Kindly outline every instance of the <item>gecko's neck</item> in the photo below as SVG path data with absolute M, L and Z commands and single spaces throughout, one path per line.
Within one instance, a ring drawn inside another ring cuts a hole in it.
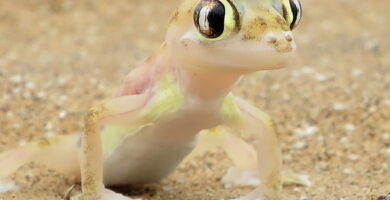
M 198 99 L 199 101 L 221 103 L 226 96 L 232 89 L 235 84 L 240 80 L 242 74 L 228 74 L 206 71 L 197 71 L 182 67 L 177 67 L 176 71 L 181 83 L 183 88 L 186 92 L 187 96 Z
M 169 51 L 166 45 L 162 45 L 164 46 L 159 54 L 164 54 L 168 60 L 166 66 L 173 67 L 173 71 L 181 85 L 182 88 L 185 92 L 185 96 L 190 98 L 195 99 L 199 102 L 222 103 L 227 94 L 231 91 L 235 84 L 238 83 L 242 76 L 242 74 L 236 73 L 230 73 L 222 71 L 200 70 L 192 70 L 195 69 L 188 66 L 185 66 L 174 59 L 173 53 Z M 188 65 L 189 63 L 185 64 Z

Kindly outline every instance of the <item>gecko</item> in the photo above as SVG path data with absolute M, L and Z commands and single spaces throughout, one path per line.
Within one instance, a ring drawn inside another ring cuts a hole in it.
M 232 88 L 246 75 L 258 71 L 284 68 L 295 55 L 296 46 L 292 32 L 300 22 L 302 10 L 299 0 L 184 0 L 170 18 L 165 40 L 159 49 L 143 63 L 131 71 L 126 77 L 114 97 L 98 104 L 87 111 L 84 122 L 85 130 L 81 135 L 66 135 L 37 140 L 20 147 L 0 153 L 0 178 L 6 177 L 24 164 L 31 161 L 44 164 L 66 175 L 76 176 L 81 183 L 82 193 L 71 197 L 72 200 L 130 200 L 131 198 L 104 188 L 108 185 L 141 184 L 158 182 L 173 172 L 184 159 L 197 155 L 201 155 L 214 148 L 222 148 L 232 161 L 233 165 L 221 180 L 226 185 L 232 186 L 241 185 L 255 186 L 254 190 L 246 196 L 236 198 L 242 200 L 278 200 L 282 198 L 281 152 L 273 121 L 267 114 L 231 92 Z M 243 134 L 252 134 L 256 138 L 255 145 L 250 145 L 239 137 Z

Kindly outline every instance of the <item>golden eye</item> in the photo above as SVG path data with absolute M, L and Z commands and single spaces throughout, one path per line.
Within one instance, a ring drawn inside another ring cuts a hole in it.
M 229 0 L 200 0 L 195 9 L 194 16 L 194 23 L 200 34 L 206 38 L 206 39 L 215 40 L 223 39 L 229 36 L 234 30 L 238 29 L 238 13 L 232 2 Z
M 296 27 L 297 27 L 301 19 L 302 15 L 302 8 L 299 0 L 289 0 L 292 14 L 292 20 L 290 24 L 290 29 L 292 30 Z

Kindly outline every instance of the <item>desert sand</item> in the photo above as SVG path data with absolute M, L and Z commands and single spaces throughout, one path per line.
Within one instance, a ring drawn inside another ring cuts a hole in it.
M 261 72 L 247 76 L 234 91 L 270 114 L 276 122 L 279 136 L 282 144 L 284 171 L 308 175 L 313 183 L 311 187 L 285 186 L 284 191 L 289 199 L 332 200 L 374 200 L 390 192 L 390 26 L 389 1 L 328 0 L 302 0 L 304 15 L 302 22 L 294 33 L 299 50 L 295 59 L 287 69 Z M 170 14 L 178 4 L 178 0 L 157 1 L 125 0 L 108 1 L 104 0 L 57 0 L 0 0 L 0 152 L 39 137 L 80 133 L 83 127 L 83 117 L 87 109 L 98 102 L 111 96 L 129 71 L 152 53 L 162 43 Z M 224 188 L 220 180 L 226 170 L 232 164 L 222 151 L 216 150 L 182 165 L 178 170 L 160 183 L 143 186 L 126 186 L 115 189 L 134 197 L 142 197 L 147 200 L 214 200 L 229 199 L 248 193 L 252 188 Z M 30 162 L 21 168 L 10 177 L 20 186 L 20 191 L 0 195 L 0 200 L 60 200 L 66 189 L 73 185 L 73 178 Z M 254 136 L 242 135 L 250 143 Z

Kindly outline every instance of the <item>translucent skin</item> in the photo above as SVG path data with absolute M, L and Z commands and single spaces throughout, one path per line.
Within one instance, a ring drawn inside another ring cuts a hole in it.
M 76 196 L 72 200 L 120 200 L 129 198 L 105 189 L 104 184 L 148 183 L 160 180 L 173 171 L 191 151 L 193 155 L 201 154 L 211 148 L 222 147 L 233 162 L 235 167 L 230 169 L 222 181 L 227 185 L 255 185 L 256 189 L 248 195 L 239 199 L 246 200 L 268 199 L 273 200 L 280 199 L 281 185 L 281 164 L 279 144 L 270 118 L 263 112 L 240 98 L 233 96 L 230 91 L 243 75 L 256 71 L 283 68 L 291 58 L 295 49 L 289 23 L 274 7 L 289 1 L 281 0 L 236 0 L 232 1 L 239 13 L 240 26 L 228 37 L 215 41 L 208 40 L 200 35 L 193 22 L 194 7 L 199 0 L 186 0 L 176 11 L 170 21 L 165 41 L 161 48 L 143 64 L 129 73 L 114 97 L 90 109 L 85 118 L 85 131 L 82 135 L 81 145 L 77 146 L 75 136 L 70 136 L 66 139 L 60 138 L 55 142 L 49 141 L 45 146 L 29 145 L 0 154 L 1 177 L 6 176 L 26 161 L 36 160 L 65 173 L 80 175 L 83 193 Z M 253 134 L 257 137 L 256 149 L 235 135 L 238 133 Z M 57 166 L 52 164 L 58 157 L 56 153 L 46 153 L 52 151 L 71 152 L 61 157 L 72 161 Z M 78 148 L 80 156 L 78 164 L 76 152 Z M 99 131 L 103 125 L 105 130 Z
M 289 25 L 279 12 L 275 10 L 272 5 L 280 0 L 265 0 L 261 1 L 245 0 L 239 0 L 233 1 L 240 15 L 240 22 L 241 26 L 233 33 L 228 38 L 216 41 L 208 41 L 202 38 L 193 24 L 193 12 L 187 12 L 192 10 L 197 1 L 191 0 L 187 0 L 181 5 L 173 16 L 170 22 L 170 26 L 167 33 L 166 41 L 175 61 L 183 67 L 190 68 L 197 70 L 213 70 L 224 73 L 229 70 L 233 73 L 242 74 L 262 70 L 276 69 L 284 67 L 291 57 L 295 49 L 295 44 L 293 40 Z M 270 43 L 272 37 L 276 42 Z

